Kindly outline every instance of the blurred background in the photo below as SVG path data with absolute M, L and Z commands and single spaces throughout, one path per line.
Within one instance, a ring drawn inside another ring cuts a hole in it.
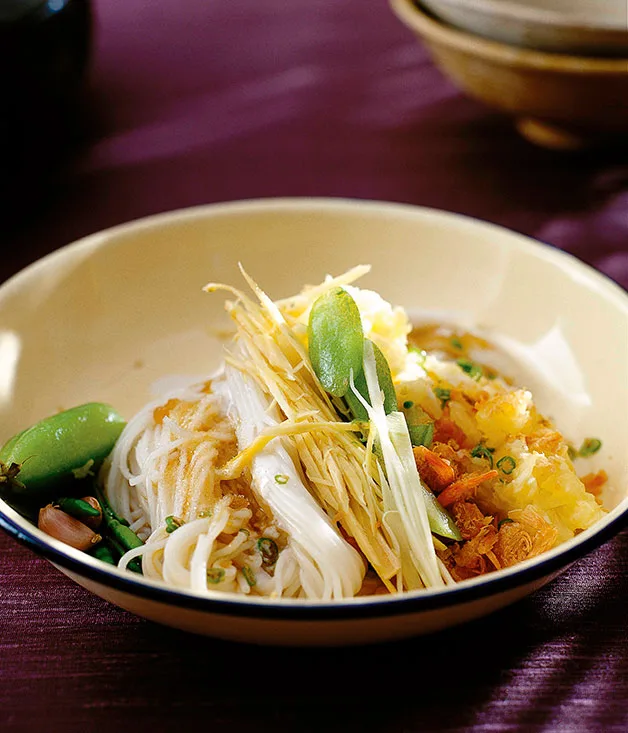
M 552 49 L 539 59 L 533 51 L 486 42 L 485 36 L 512 26 L 466 16 L 471 0 L 431 0 L 429 13 L 407 1 L 387 2 L 240 0 L 3 0 L 0 4 L 0 74 L 6 91 L 1 133 L 3 152 L 0 236 L 5 256 L 0 272 L 2 279 L 47 252 L 100 229 L 157 212 L 216 201 L 271 196 L 337 196 L 401 201 L 457 211 L 508 226 L 570 251 L 628 286 L 628 170 L 625 140 L 628 131 L 628 45 L 615 26 L 609 48 L 594 48 L 564 80 L 544 59 L 564 56 L 565 49 Z M 579 108 L 596 111 L 588 127 L 555 135 L 553 129 L 532 129 L 533 142 L 517 130 L 516 119 L 529 123 L 530 110 L 520 110 L 522 90 L 531 90 L 537 113 L 555 114 L 555 97 L 567 118 Z M 613 119 L 612 135 L 598 136 L 595 124 Z M 550 25 L 549 44 L 568 36 Z M 553 85 L 550 102 L 542 99 L 547 78 Z M 592 89 L 604 89 L 606 96 L 591 97 Z M 599 65 L 586 79 L 589 61 Z

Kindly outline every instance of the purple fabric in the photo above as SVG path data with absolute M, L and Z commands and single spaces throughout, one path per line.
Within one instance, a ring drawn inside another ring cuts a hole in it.
M 460 212 L 508 226 L 568 250 L 628 287 L 628 166 L 624 150 L 566 155 L 535 148 L 517 136 L 508 120 L 461 95 L 432 64 L 427 53 L 393 15 L 385 2 L 238 0 L 99 0 L 96 5 L 97 35 L 89 87 L 90 124 L 86 144 L 59 173 L 46 200 L 4 240 L 1 280 L 48 251 L 99 229 L 163 210 L 216 201 L 287 195 L 343 196 L 408 202 Z M 628 657 L 626 616 L 628 535 L 621 535 L 577 564 L 545 590 L 492 617 L 434 637 L 358 650 L 266 651 L 196 638 L 142 621 L 95 598 L 4 535 L 0 536 L 0 731 L 30 731 L 187 730 L 196 721 L 210 729 L 294 731 L 628 731 Z

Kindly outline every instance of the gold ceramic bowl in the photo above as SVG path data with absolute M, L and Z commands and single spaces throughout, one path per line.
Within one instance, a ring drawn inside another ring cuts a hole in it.
M 466 31 L 455 29 L 437 20 L 411 0 L 390 0 L 393 11 L 427 46 L 441 70 L 464 92 L 493 107 L 512 115 L 520 132 L 535 143 L 554 148 L 575 148 L 613 138 L 628 138 L 628 58 L 594 58 L 542 52 L 489 40 Z
M 128 419 L 152 397 L 151 386 L 169 375 L 210 375 L 222 359 L 222 334 L 229 323 L 221 296 L 210 296 L 201 289 L 210 280 L 240 285 L 239 260 L 272 298 L 287 297 L 304 286 L 364 262 L 373 268 L 360 285 L 379 291 L 388 301 L 404 306 L 413 318 L 424 312 L 468 326 L 481 326 L 535 352 L 534 362 L 554 384 L 552 404 L 545 403 L 531 382 L 540 409 L 554 416 L 567 438 L 578 444 L 586 434 L 602 438 L 602 451 L 587 460 L 587 472 L 606 468 L 611 489 L 604 497 L 609 513 L 602 521 L 551 551 L 513 567 L 443 589 L 414 591 L 394 596 L 358 597 L 335 602 L 238 596 L 217 591 L 209 595 L 180 590 L 107 565 L 44 534 L 0 499 L 0 526 L 92 592 L 132 612 L 161 623 L 202 634 L 257 643 L 304 644 L 347 644 L 395 639 L 442 629 L 489 613 L 529 594 L 621 529 L 628 521 L 628 341 L 628 295 L 605 277 L 566 254 L 505 229 L 454 214 L 410 206 L 364 201 L 285 199 L 213 205 L 164 214 L 103 231 L 52 253 L 0 286 L 0 442 L 60 408 L 92 401 L 110 402 Z

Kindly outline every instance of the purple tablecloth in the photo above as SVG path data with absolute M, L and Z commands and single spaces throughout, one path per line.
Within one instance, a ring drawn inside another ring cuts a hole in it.
M 628 164 L 615 151 L 562 155 L 533 147 L 515 135 L 509 121 L 459 94 L 432 64 L 427 53 L 389 11 L 386 2 L 182 0 L 99 0 L 96 5 L 96 40 L 88 93 L 90 127 L 85 145 L 58 174 L 45 202 L 4 239 L 0 280 L 56 247 L 102 228 L 156 212 L 203 203 L 255 197 L 312 195 L 383 199 L 439 207 L 496 222 L 564 248 L 628 286 Z M 331 650 L 265 650 L 193 637 L 140 620 L 92 596 L 8 537 L 0 535 L 0 731 L 191 730 L 194 722 L 209 730 L 338 731 L 628 731 L 628 578 L 628 536 L 624 533 L 577 564 L 543 591 L 492 617 L 440 635 L 371 648 Z

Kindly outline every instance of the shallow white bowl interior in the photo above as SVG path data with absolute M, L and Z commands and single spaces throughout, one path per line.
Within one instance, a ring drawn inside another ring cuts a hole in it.
M 587 465 L 587 471 L 605 466 L 612 488 L 605 498 L 615 520 L 623 511 L 628 485 L 628 296 L 621 289 L 573 258 L 498 227 L 443 212 L 393 204 L 299 199 L 250 202 L 205 207 L 156 217 L 97 234 L 48 256 L 0 287 L 0 441 L 56 410 L 93 400 L 111 402 L 128 418 L 152 396 L 152 387 L 164 377 L 208 375 L 220 361 L 221 336 L 229 325 L 223 310 L 223 296 L 201 291 L 208 280 L 245 286 L 238 270 L 238 260 L 273 299 L 287 296 L 310 284 L 364 262 L 373 267 L 361 283 L 417 316 L 453 320 L 499 334 L 512 352 L 522 355 L 511 367 L 533 390 L 538 386 L 540 404 L 575 443 L 589 435 L 601 437 L 604 449 Z M 191 619 L 165 602 L 146 602 L 128 590 L 108 589 L 107 571 L 90 557 L 88 565 L 102 569 L 102 578 L 87 580 L 74 568 L 70 575 L 102 596 L 153 619 L 201 632 L 255 641 L 261 632 L 251 621 L 232 620 L 223 609 L 220 624 L 202 609 Z M 365 625 L 358 635 L 361 640 L 416 633 L 481 614 L 531 589 L 528 576 L 525 586 L 513 583 L 509 594 L 446 614 L 427 622 L 423 612 L 408 610 L 405 625 Z M 0 511 L 18 528 L 28 530 L 38 543 L 55 548 L 75 560 L 85 557 L 49 540 L 0 502 Z M 287 629 L 298 617 L 272 621 L 275 641 L 295 640 L 302 632 Z M 356 616 L 371 600 L 353 599 Z M 572 549 L 598 530 L 572 541 Z

